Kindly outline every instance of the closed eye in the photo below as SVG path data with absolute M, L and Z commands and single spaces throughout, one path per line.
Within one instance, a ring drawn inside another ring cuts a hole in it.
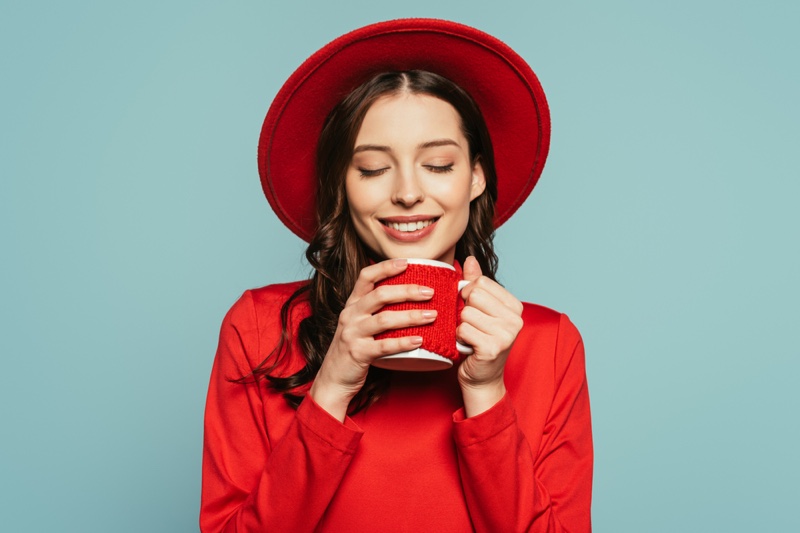
M 435 173 L 447 173 L 453 171 L 453 164 L 439 166 L 437 165 L 424 165 L 425 168 Z
M 376 169 L 368 169 L 359 167 L 358 169 L 360 173 L 361 177 L 373 177 L 381 175 L 389 169 L 389 167 L 385 167 Z

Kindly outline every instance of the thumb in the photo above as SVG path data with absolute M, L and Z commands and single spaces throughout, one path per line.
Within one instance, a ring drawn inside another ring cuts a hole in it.
M 477 279 L 482 275 L 482 271 L 479 263 L 474 256 L 468 256 L 465 261 L 462 270 L 464 279 L 471 282 Z

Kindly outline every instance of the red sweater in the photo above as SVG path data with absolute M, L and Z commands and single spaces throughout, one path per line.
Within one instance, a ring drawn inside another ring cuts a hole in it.
M 359 532 L 467 532 L 589 532 L 593 456 L 588 392 L 585 375 L 583 342 L 567 316 L 537 305 L 524 304 L 524 324 L 505 366 L 506 396 L 487 412 L 465 419 L 456 370 L 422 373 L 394 372 L 387 393 L 367 409 L 339 423 L 308 396 L 296 411 L 264 384 L 234 384 L 228 379 L 244 376 L 269 355 L 280 337 L 279 307 L 300 284 L 294 283 L 247 291 L 233 306 L 223 321 L 206 404 L 200 525 L 203 532 L 308 531 Z M 303 367 L 302 357 L 294 346 L 289 372 Z M 295 305 L 294 321 L 308 315 L 308 305 Z

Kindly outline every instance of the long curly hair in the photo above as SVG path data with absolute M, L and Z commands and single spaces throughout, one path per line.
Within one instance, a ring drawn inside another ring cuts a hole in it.
M 316 201 L 318 221 L 317 229 L 305 253 L 307 260 L 314 270 L 311 280 L 294 292 L 281 308 L 282 335 L 277 346 L 250 374 L 236 381 L 266 379 L 271 388 L 282 393 L 288 402 L 296 409 L 319 370 L 336 330 L 340 313 L 350 295 L 361 270 L 373 259 L 379 260 L 358 237 L 352 222 L 345 190 L 345 175 L 351 160 L 356 138 L 366 113 L 375 101 L 384 96 L 407 93 L 433 96 L 451 104 L 461 117 L 461 128 L 468 142 L 472 163 L 481 162 L 486 182 L 485 191 L 471 202 L 468 226 L 456 246 L 455 257 L 461 263 L 470 255 L 476 256 L 484 275 L 494 279 L 498 261 L 493 246 L 494 227 L 493 222 L 497 190 L 497 181 L 492 146 L 487 127 L 478 106 L 467 92 L 446 78 L 428 71 L 411 70 L 378 74 L 352 91 L 328 115 L 318 141 L 316 162 L 318 185 Z M 390 371 L 371 367 L 364 385 L 350 404 L 350 414 L 355 413 L 376 401 L 386 386 Z M 282 375 L 277 370 L 286 359 L 294 334 L 305 360 L 305 367 L 290 375 Z M 295 334 L 290 323 L 292 307 L 301 301 L 307 301 L 311 313 L 299 322 Z

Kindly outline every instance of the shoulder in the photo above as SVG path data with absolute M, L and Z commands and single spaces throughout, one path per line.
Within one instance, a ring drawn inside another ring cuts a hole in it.
M 566 341 L 572 341 L 573 345 L 580 340 L 580 334 L 577 328 L 567 314 L 552 309 L 541 305 L 525 302 L 523 302 L 523 311 L 522 316 L 524 324 L 523 331 L 528 330 L 528 332 L 536 331 L 541 334 L 545 334 L 553 336 L 556 338 L 562 338 Z
M 280 310 L 287 301 L 301 289 L 307 286 L 309 282 L 306 280 L 287 283 L 275 284 L 247 290 L 241 295 L 231 307 L 226 316 L 226 320 L 243 326 L 249 322 L 255 325 L 270 318 L 278 318 Z M 301 298 L 296 302 L 300 305 L 305 302 L 305 298 Z
M 220 335 L 220 344 L 228 347 L 229 351 L 245 359 L 239 364 L 243 368 L 247 367 L 252 369 L 267 357 L 281 341 L 283 336 L 282 311 L 284 304 L 297 294 L 293 304 L 288 310 L 287 320 L 290 329 L 308 314 L 307 295 L 297 292 L 308 284 L 308 280 L 289 283 L 276 284 L 248 290 L 239 297 L 226 314 L 222 324 Z
M 574 399 L 586 382 L 584 349 L 580 333 L 567 315 L 541 305 L 523 303 L 523 326 L 516 339 L 506 362 L 505 378 L 506 386 L 521 419 L 540 421 L 533 424 L 540 429 L 530 430 L 529 435 L 539 435 L 554 401 L 559 391 L 571 391 L 566 394 Z
M 309 283 L 308 279 L 288 283 L 274 284 L 258 288 L 250 289 L 243 294 L 241 298 L 248 298 L 251 300 L 256 312 L 266 311 L 270 311 L 277 307 L 281 307 L 290 298 L 301 289 L 307 287 Z
M 267 332 L 281 329 L 281 311 L 285 303 L 302 288 L 308 285 L 308 281 L 299 281 L 290 283 L 275 284 L 253 289 L 246 290 L 234 303 L 225 316 L 222 327 L 223 331 L 236 331 L 240 336 L 261 335 Z M 299 313 L 307 312 L 307 300 L 303 294 L 298 294 L 288 318 L 294 318 Z
M 538 359 L 545 358 L 550 361 L 558 367 L 569 364 L 569 362 L 576 354 L 581 357 L 583 353 L 583 343 L 580 332 L 568 315 L 544 306 L 531 303 L 523 302 L 523 327 L 518 336 L 514 346 L 523 349 L 518 351 L 517 355 L 526 359 L 533 357 Z

